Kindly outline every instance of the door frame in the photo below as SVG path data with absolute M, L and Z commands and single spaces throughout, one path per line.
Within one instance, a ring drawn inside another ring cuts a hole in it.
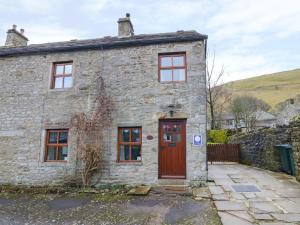
M 159 119 L 158 132 L 158 179 L 186 179 L 187 170 L 186 153 L 186 142 L 187 144 L 186 137 L 186 127 L 187 119 L 185 118 L 161 118 L 163 119 Z M 184 122 L 185 128 L 184 138 L 185 142 L 183 153 L 184 153 L 184 168 L 185 166 L 184 172 L 184 176 L 167 176 L 161 177 L 160 164 L 160 141 L 161 139 L 160 134 L 161 122 L 165 122 L 164 121 L 170 122 L 175 121 L 173 122 L 181 121 L 179 122 Z

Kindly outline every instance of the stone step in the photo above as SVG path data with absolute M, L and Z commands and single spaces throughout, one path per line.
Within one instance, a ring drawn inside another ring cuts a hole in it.
M 184 185 L 188 186 L 186 184 L 186 180 L 178 179 L 159 179 L 158 181 L 158 185 Z

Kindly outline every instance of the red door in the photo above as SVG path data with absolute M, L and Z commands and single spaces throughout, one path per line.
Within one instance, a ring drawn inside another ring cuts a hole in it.
M 182 179 L 186 178 L 186 120 L 161 120 L 159 123 L 159 178 Z

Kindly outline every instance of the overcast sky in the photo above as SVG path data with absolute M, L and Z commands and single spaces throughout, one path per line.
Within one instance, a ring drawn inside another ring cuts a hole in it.
M 216 63 L 220 66 L 224 63 L 227 74 L 225 81 L 241 79 L 257 75 L 292 69 L 300 68 L 300 0 L 148 0 L 125 1 L 119 0 L 34 0 L 0 0 L 0 40 L 3 46 L 6 36 L 6 31 L 14 24 L 18 25 L 18 29 L 23 27 L 31 44 L 58 41 L 67 41 L 73 39 L 83 39 L 117 35 L 117 18 L 125 16 L 126 11 L 131 13 L 131 18 L 134 25 L 135 34 L 169 32 L 180 30 L 195 30 L 208 35 L 209 52 L 216 51 Z

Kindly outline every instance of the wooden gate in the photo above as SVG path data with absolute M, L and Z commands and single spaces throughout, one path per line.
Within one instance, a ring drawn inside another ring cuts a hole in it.
M 208 144 L 207 147 L 207 158 L 208 162 L 239 162 L 240 149 L 240 145 L 238 144 Z

